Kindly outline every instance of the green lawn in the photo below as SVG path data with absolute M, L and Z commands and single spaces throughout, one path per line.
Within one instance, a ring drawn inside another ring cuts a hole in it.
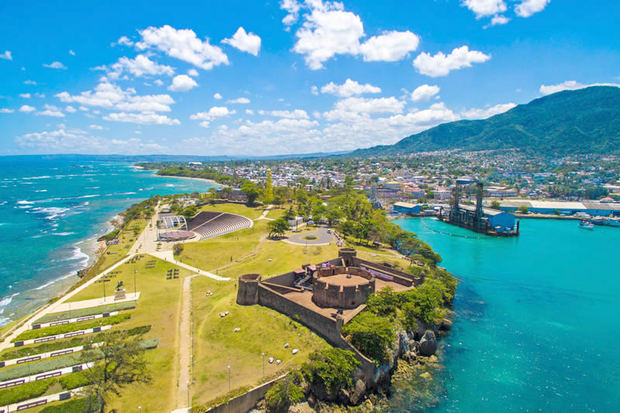
M 312 350 L 327 348 L 327 344 L 304 326 L 277 312 L 261 306 L 240 306 L 236 304 L 236 282 L 220 282 L 200 276 L 192 279 L 195 333 L 193 378 L 195 382 L 192 392 L 193 404 L 202 404 L 227 394 L 228 390 L 228 374 L 227 365 L 231 366 L 231 389 L 257 385 L 262 379 L 262 358 L 261 353 L 265 351 L 265 376 L 270 377 L 300 365 Z M 267 363 L 269 357 L 283 361 L 280 365 Z M 229 311 L 228 317 L 220 318 L 219 312 Z M 292 348 L 300 349 L 298 354 L 292 355 Z M 205 295 L 208 290 L 214 293 L 210 296 Z M 240 328 L 239 332 L 234 332 L 234 328 Z M 286 343 L 290 344 L 288 349 L 284 347 Z
M 249 207 L 241 204 L 226 203 L 222 204 L 206 205 L 201 207 L 199 211 L 213 211 L 226 212 L 241 215 L 246 217 L 250 219 L 255 219 L 261 216 L 265 208 L 261 206 L 262 207 Z

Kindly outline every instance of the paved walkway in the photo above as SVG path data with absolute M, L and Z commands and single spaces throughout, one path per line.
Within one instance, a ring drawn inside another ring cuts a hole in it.
M 172 251 L 161 251 L 149 253 L 153 256 L 164 260 L 178 266 L 189 270 L 201 275 L 214 279 L 218 281 L 229 281 L 231 278 L 220 276 L 204 270 L 202 270 L 176 260 L 173 255 Z
M 282 240 L 287 243 L 296 245 L 323 246 L 328 245 L 332 242 L 334 238 L 333 234 L 327 232 L 327 228 L 317 228 L 316 230 L 307 232 L 299 233 L 295 233 L 291 235 L 286 239 Z M 303 238 L 308 236 L 313 236 L 317 239 L 308 240 Z
M 192 310 L 191 299 L 191 279 L 197 275 L 193 275 L 184 278 L 182 288 L 182 307 L 180 316 L 179 339 L 179 347 L 178 351 L 179 365 L 179 371 L 177 385 L 177 390 L 176 405 L 178 409 L 183 409 L 191 403 L 189 399 L 189 388 L 191 381 L 191 360 L 192 356 L 191 333 L 191 315 Z
M 269 213 L 272 208 L 273 210 L 273 205 L 268 205 L 261 215 L 261 216 L 255 219 L 256 220 L 275 220 L 272 218 L 267 218 L 267 214 Z
M 98 298 L 80 301 L 70 302 L 66 302 L 62 304 L 55 308 L 55 312 L 71 311 L 74 310 L 95 307 L 100 306 L 108 304 L 120 303 L 130 301 L 138 300 L 140 296 L 140 291 L 135 293 L 126 293 L 126 299 L 114 300 L 114 295 L 109 295 L 104 298 Z

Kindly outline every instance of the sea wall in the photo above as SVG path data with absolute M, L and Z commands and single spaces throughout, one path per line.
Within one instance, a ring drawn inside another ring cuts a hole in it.
M 279 381 L 286 377 L 286 374 L 275 379 L 256 387 L 241 395 L 231 399 L 226 403 L 218 405 L 206 411 L 210 413 L 246 413 L 252 409 L 256 405 L 258 401 L 265 397 L 268 390 Z

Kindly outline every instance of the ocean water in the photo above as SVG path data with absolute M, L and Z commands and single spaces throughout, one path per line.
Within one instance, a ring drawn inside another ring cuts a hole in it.
M 80 156 L 13 156 L 0 158 L 0 326 L 20 316 L 47 300 L 76 280 L 76 271 L 87 266 L 96 246 L 95 240 L 110 229 L 109 220 L 132 204 L 156 194 L 167 194 L 209 190 L 213 185 L 206 181 L 155 176 L 153 172 L 134 168 L 131 163 Z
M 427 242 L 443 257 L 442 265 L 461 280 L 455 299 L 456 318 L 451 334 L 444 342 L 444 385 L 439 404 L 429 411 L 438 412 L 620 412 L 620 228 L 596 227 L 592 232 L 579 228 L 576 221 L 522 219 L 520 238 L 493 238 L 484 236 L 428 218 L 408 218 L 394 221 L 403 228 L 414 233 Z

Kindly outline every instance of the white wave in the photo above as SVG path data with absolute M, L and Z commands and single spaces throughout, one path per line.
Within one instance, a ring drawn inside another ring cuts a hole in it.
M 6 205 L 8 202 L 9 201 L 1 201 L 0 204 L 0 206 Z
M 34 213 L 47 215 L 45 218 L 49 220 L 55 219 L 55 218 L 63 216 L 66 212 L 70 211 L 70 208 L 56 207 L 46 207 L 48 208 L 41 207 L 37 207 L 32 209 Z
M 39 193 L 43 192 L 47 192 L 49 190 L 45 189 L 40 189 L 33 191 Z
M 51 178 L 51 176 L 45 175 L 43 176 L 25 177 L 24 177 L 20 179 L 27 180 L 34 180 L 43 179 L 47 179 Z
M 75 274 L 76 273 L 72 272 L 65 275 L 52 280 L 38 287 L 34 288 L 34 290 L 41 290 L 59 281 L 75 276 Z
M 83 252 L 79 247 L 75 246 L 72 255 L 65 261 L 72 261 L 79 260 L 83 261 L 84 265 L 89 259 L 89 255 Z
M 19 201 L 18 200 L 16 204 L 21 205 L 27 205 L 34 204 L 34 201 L 22 200 Z
M 50 235 L 59 236 L 67 236 L 75 234 L 75 232 L 60 232 L 58 233 L 53 233 Z
M 12 299 L 16 296 L 20 294 L 21 293 L 15 293 L 11 295 L 4 297 L 0 300 L 0 307 L 5 307 L 11 303 Z M 12 287 L 11 285 L 10 287 Z

